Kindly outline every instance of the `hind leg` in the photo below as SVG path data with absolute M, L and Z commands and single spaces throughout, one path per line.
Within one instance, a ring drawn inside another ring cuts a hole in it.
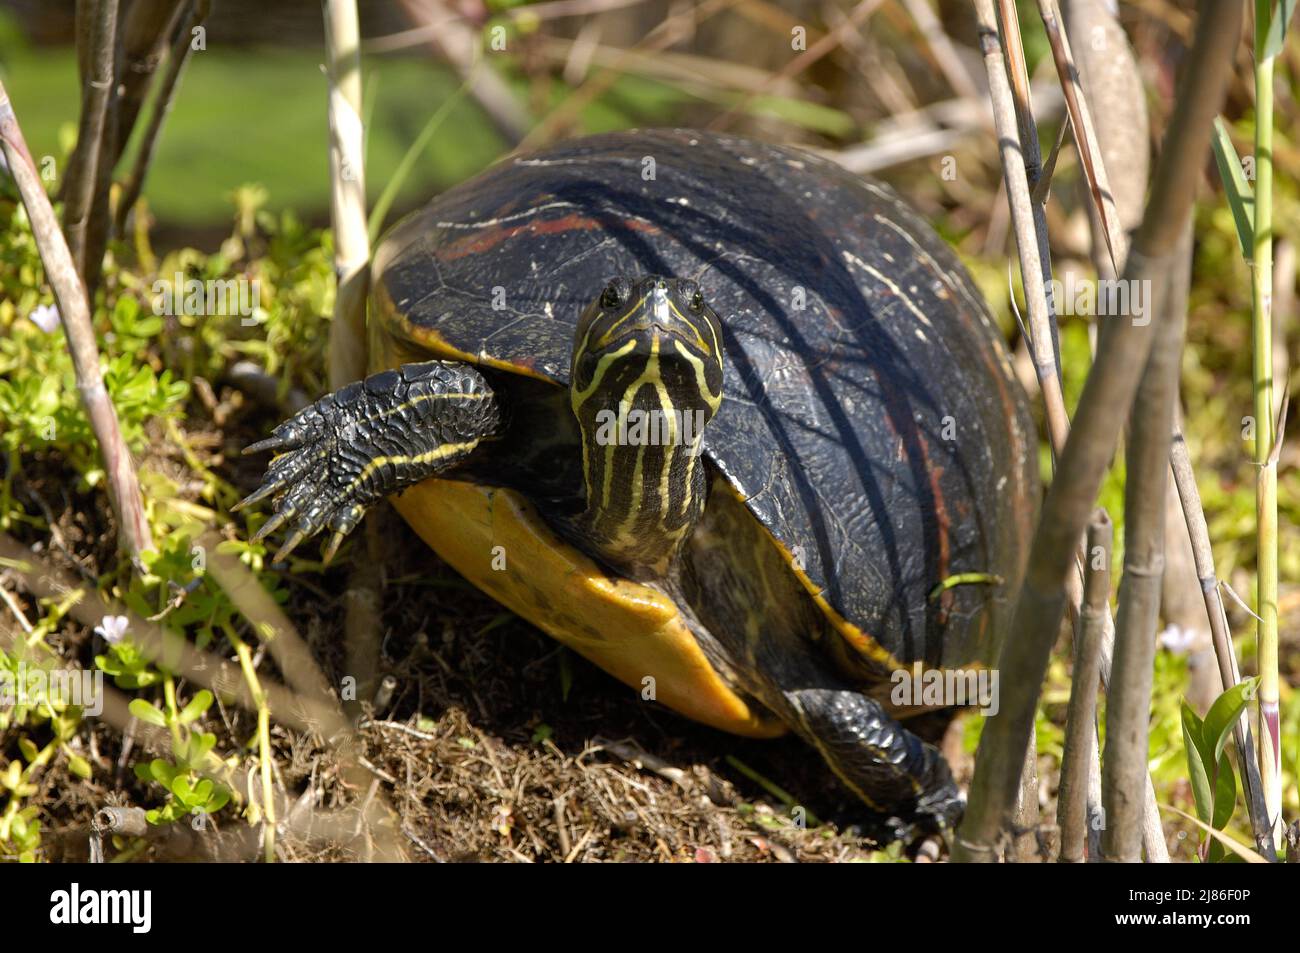
M 946 763 L 938 749 L 902 726 L 877 700 L 857 690 L 859 686 L 889 681 L 890 671 L 845 649 L 824 613 L 811 601 L 770 539 L 726 485 L 715 485 L 704 515 L 688 545 L 683 602 L 691 606 L 701 622 L 701 644 L 716 644 L 720 670 L 729 672 L 740 688 L 763 704 L 815 749 L 872 814 L 873 832 L 891 840 L 952 826 L 960 814 L 962 803 Z
M 872 810 L 891 835 L 907 839 L 954 826 L 964 806 L 946 762 L 938 750 L 918 737 L 894 720 L 876 700 L 851 689 L 801 688 L 782 691 L 786 718 L 797 733 L 818 750 L 839 778 Z

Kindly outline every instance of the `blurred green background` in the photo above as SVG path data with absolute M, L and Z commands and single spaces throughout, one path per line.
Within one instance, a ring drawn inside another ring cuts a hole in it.
M 327 224 L 329 195 L 326 96 L 319 9 L 315 4 L 266 4 L 288 9 L 289 27 L 272 20 L 252 30 L 239 4 L 217 2 L 210 19 L 208 49 L 191 55 L 158 143 L 144 192 L 160 229 L 160 241 L 224 236 L 232 213 L 231 192 L 254 182 L 266 188 L 271 210 L 290 209 L 308 223 Z M 53 8 L 72 8 L 72 3 L 24 3 L 7 0 L 0 4 L 0 70 L 34 157 L 54 156 L 60 168 L 74 145 L 80 93 L 70 19 Z M 364 54 L 367 191 L 372 204 L 434 112 L 459 89 L 460 78 L 428 53 Z M 419 156 L 397 195 L 394 211 L 419 205 L 432 194 L 480 170 L 511 147 L 479 107 L 463 98 L 452 107 L 436 136 Z M 582 126 L 592 132 L 640 123 L 666 122 L 686 96 L 668 84 L 624 75 L 607 94 L 582 109 Z M 503 76 L 521 101 L 529 99 L 530 81 L 507 70 Z M 120 168 L 129 168 L 144 127 L 140 122 Z M 280 28 L 294 31 L 288 36 L 270 36 Z M 236 42 L 222 40 L 234 31 Z

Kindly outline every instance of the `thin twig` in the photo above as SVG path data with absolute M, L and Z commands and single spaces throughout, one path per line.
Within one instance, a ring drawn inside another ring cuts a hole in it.
M 118 0 L 78 0 L 76 7 L 77 35 L 79 58 L 84 66 L 82 104 L 76 147 L 69 162 L 65 183 L 63 224 L 72 261 L 77 272 L 87 287 L 87 234 L 101 161 L 107 162 L 111 159 L 103 151 L 105 126 L 115 78 L 115 54 L 118 10 Z
M 1100 151 L 1090 109 L 1081 89 L 1068 38 L 1060 24 L 1060 15 L 1055 0 L 1038 0 L 1038 6 L 1065 97 L 1083 170 L 1103 224 L 1113 268 L 1119 273 L 1127 252 L 1127 239 L 1122 228 L 1104 165 L 1099 161 Z
M 1225 609 L 1220 592 L 1207 523 L 1185 440 L 1180 428 L 1175 427 L 1171 450 L 1171 468 L 1189 531 L 1195 565 L 1209 620 L 1220 677 L 1221 689 L 1225 691 L 1239 683 L 1240 677 Z M 1247 715 L 1244 711 L 1234 729 L 1235 748 L 1245 791 L 1245 798 L 1257 847 L 1266 856 L 1273 860 L 1271 831 L 1263 798 L 1258 766 L 1254 753 L 1254 743 Z
M 210 529 L 199 537 L 195 544 L 205 553 L 206 569 L 243 617 L 249 622 L 260 641 L 267 645 L 279 669 L 294 690 L 323 706 L 334 706 L 335 702 L 329 684 L 302 637 L 279 605 L 236 556 L 221 552 L 222 537 Z
M 472 96 L 501 136 L 512 146 L 523 140 L 531 123 L 531 117 L 511 87 L 496 70 L 478 68 L 483 58 L 481 33 L 478 26 L 455 14 L 451 4 L 438 0 L 400 0 L 408 19 L 422 25 L 409 32 L 422 34 L 421 41 L 428 42 L 438 55 L 452 65 Z M 369 51 L 369 43 L 362 46 Z
M 20 607 L 9 592 L 2 579 L 0 579 L 0 601 L 3 601 L 18 622 L 25 634 L 32 634 L 33 627 Z
M 1250 606 L 1247 602 L 1238 595 L 1229 583 L 1225 580 L 1220 580 L 1218 584 L 1220 588 L 1227 592 L 1234 602 L 1257 623 L 1261 623 L 1263 620 Z
M 1260 775 L 1275 846 L 1281 847 L 1283 834 L 1278 626 L 1278 500 L 1276 440 L 1274 426 L 1273 338 L 1271 313 L 1273 290 L 1273 171 L 1274 77 L 1276 53 L 1268 49 L 1268 23 L 1290 9 L 1271 0 L 1256 0 L 1254 28 L 1255 144 L 1256 172 L 1252 253 L 1252 367 L 1255 425 L 1257 567 L 1256 572 L 1257 648 L 1260 681 L 1257 696 Z
M 233 626 L 224 625 L 224 632 L 236 651 L 242 673 L 257 714 L 258 763 L 261 782 L 261 805 L 263 840 L 263 859 L 265 863 L 273 863 L 275 859 L 276 808 L 272 772 L 273 756 L 270 743 L 270 711 L 267 699 L 254 665 L 250 645 L 235 632 Z
M 1050 277 L 1050 261 L 1044 258 L 1046 222 L 1042 207 L 1032 207 L 1030 195 L 1030 172 L 1038 169 L 1036 130 L 1031 115 L 1017 109 L 1013 89 L 1008 80 L 1006 58 L 991 0 L 978 0 L 976 7 L 981 26 L 982 49 L 988 77 L 1005 186 L 1016 237 L 1030 330 L 1029 343 L 1044 402 L 1049 440 L 1055 457 L 1063 450 L 1069 431 L 1054 340 L 1054 315 L 1050 308 L 1047 281 Z
M 986 135 L 991 130 L 992 114 L 987 99 L 976 100 L 954 99 L 942 101 L 884 119 L 874 126 L 870 140 L 838 150 L 818 150 L 854 173 L 869 174 L 896 164 L 949 151 L 958 143 L 976 135 Z M 1054 84 L 1034 86 L 1034 96 L 1040 107 L 1040 114 L 1052 117 L 1060 115 L 1062 103 L 1059 89 Z
M 1063 16 L 1082 88 L 1081 99 L 1093 115 L 1104 117 L 1093 138 L 1075 145 L 1078 150 L 1090 149 L 1091 162 L 1105 173 L 1111 170 L 1121 173 L 1110 184 L 1119 224 L 1125 235 L 1140 223 L 1150 175 L 1150 126 L 1144 81 L 1131 45 L 1106 0 L 1068 0 Z M 1114 277 L 1113 267 L 1123 268 L 1125 256 L 1117 251 L 1112 263 L 1107 231 L 1102 227 L 1094 193 L 1083 178 L 1094 236 L 1092 256 L 1101 276 Z
M 130 558 L 137 563 L 141 553 L 154 547 L 144 510 L 134 463 L 123 439 L 115 409 L 104 386 L 100 368 L 100 357 L 82 280 L 26 144 L 4 84 L 0 82 L 0 145 L 27 211 L 47 279 L 54 292 L 74 366 L 79 395 L 104 459 L 110 503 L 117 519 L 119 544 Z
M 129 176 L 122 188 L 116 211 L 115 231 L 120 234 L 124 233 L 126 219 L 138 200 L 165 120 L 171 108 L 182 71 L 191 51 L 193 31 L 202 25 L 211 9 L 211 0 L 197 0 L 185 6 L 188 13 L 175 37 L 168 55 L 167 67 L 159 83 L 152 111 Z
M 132 0 L 123 9 L 121 30 L 122 40 L 120 78 L 116 99 L 118 133 L 111 152 L 110 166 L 116 166 L 124 151 L 147 98 L 149 86 L 167 52 L 169 39 L 176 34 L 193 0 Z
M 519 143 L 519 151 L 526 152 L 540 147 L 564 134 L 579 117 L 583 109 L 614 85 L 626 70 L 622 64 L 616 64 L 592 76 L 533 128 Z M 689 7 L 672 13 L 651 30 L 641 41 L 628 50 L 628 54 L 657 52 L 675 44 L 699 24 L 721 12 L 737 5 L 741 0 L 704 0 L 698 7 Z
M 1070 129 L 1068 118 L 1060 123 L 1057 136 L 1047 160 L 1044 164 L 1040 175 L 1031 192 L 1031 200 L 1034 206 L 1045 206 L 1048 198 L 1057 163 Z
M 366 370 L 365 303 L 368 290 L 370 248 L 367 229 L 363 143 L 361 72 L 359 52 L 360 34 L 355 0 L 323 0 L 326 39 L 330 149 L 331 219 L 334 236 L 337 287 L 329 347 L 329 378 L 333 390 L 363 377 Z
M 979 92 L 971 76 L 967 71 L 964 59 L 958 52 L 928 0 L 904 0 L 904 5 L 930 49 L 933 61 L 943 73 L 955 93 L 962 98 L 973 99 L 980 98 Z
M 1101 840 L 1104 859 L 1137 863 L 1142 857 L 1143 794 L 1148 777 L 1150 698 L 1154 671 L 1155 637 L 1164 567 L 1166 495 L 1171 437 L 1178 390 L 1186 309 L 1169 307 L 1168 280 L 1154 281 L 1149 319 L 1156 323 L 1155 339 L 1130 412 L 1126 459 L 1124 569 L 1119 595 L 1112 677 L 1108 691 L 1106 743 L 1102 761 L 1106 826 Z M 1191 253 L 1191 214 L 1186 223 L 1184 255 Z
M 1114 527 L 1104 509 L 1097 509 L 1088 527 L 1084 605 L 1082 613 L 1081 637 L 1077 641 L 1063 750 L 1058 796 L 1057 821 L 1061 834 L 1060 863 L 1078 863 L 1084 860 L 1090 818 L 1087 814 L 1087 789 L 1090 751 L 1089 741 L 1094 737 L 1100 669 L 1100 647 L 1109 610 L 1110 570 Z

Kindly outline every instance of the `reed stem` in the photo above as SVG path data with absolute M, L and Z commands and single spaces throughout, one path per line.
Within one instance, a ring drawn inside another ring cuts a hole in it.
M 1258 697 L 1259 764 L 1265 803 L 1275 843 L 1281 845 L 1281 791 L 1279 707 L 1278 617 L 1277 458 L 1274 451 L 1271 300 L 1273 263 L 1272 202 L 1273 75 L 1275 57 L 1267 51 L 1267 26 L 1275 14 L 1272 0 L 1255 0 L 1255 74 L 1256 100 L 1255 149 L 1256 180 L 1253 241 L 1252 298 L 1253 387 L 1254 393 L 1257 530 L 1257 641 L 1260 682 Z

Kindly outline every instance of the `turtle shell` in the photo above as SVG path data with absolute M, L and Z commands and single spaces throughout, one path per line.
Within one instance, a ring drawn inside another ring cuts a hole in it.
M 965 270 L 945 243 L 889 189 L 803 151 L 692 130 L 642 130 L 570 140 L 533 154 L 510 158 L 444 194 L 394 227 L 375 255 L 374 287 L 394 330 L 430 351 L 566 385 L 576 318 L 613 274 L 661 274 L 695 278 L 723 322 L 726 356 L 723 406 L 704 436 L 706 455 L 784 551 L 793 570 L 855 648 L 872 657 L 950 665 L 988 658 L 1021 571 L 1038 498 L 1034 430 L 998 328 Z M 1005 583 L 935 587 L 962 573 L 990 574 Z

